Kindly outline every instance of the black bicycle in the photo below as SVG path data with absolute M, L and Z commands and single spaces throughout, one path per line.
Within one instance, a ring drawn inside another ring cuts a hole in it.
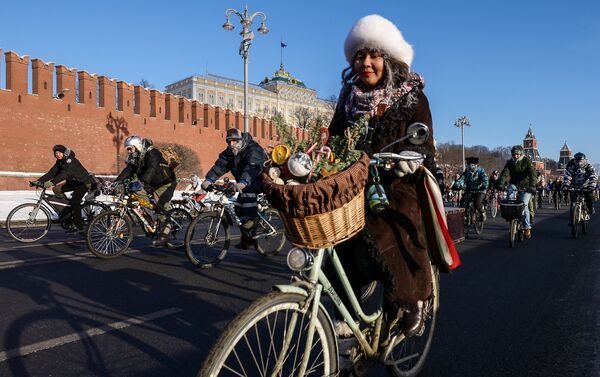
M 26 203 L 19 205 L 10 211 L 6 220 L 6 228 L 9 235 L 17 241 L 26 243 L 38 241 L 46 235 L 53 224 L 59 224 L 64 230 L 70 230 L 74 228 L 73 215 L 71 208 L 71 200 L 65 197 L 59 197 L 53 194 L 47 193 L 42 184 L 31 184 L 41 190 L 38 199 L 35 203 Z M 89 192 L 93 195 L 86 195 L 81 206 L 81 215 L 84 225 L 89 224 L 93 218 L 101 212 L 110 209 L 107 204 L 94 200 L 93 192 Z
M 486 212 L 486 205 L 487 204 L 483 203 L 483 210 L 481 214 L 475 207 L 474 202 L 474 195 L 470 195 L 472 196 L 465 198 L 469 200 L 468 206 L 465 212 L 465 237 L 468 238 L 471 228 L 473 228 L 478 235 L 482 233 L 485 221 L 482 214 Z
M 588 212 L 587 206 L 585 202 L 584 194 L 584 190 L 575 190 L 571 189 L 566 191 L 572 192 L 574 198 L 571 202 L 570 213 L 570 220 L 571 232 L 572 238 L 577 238 L 579 230 L 580 229 L 582 234 L 587 234 L 587 226 L 590 219 L 590 215 Z

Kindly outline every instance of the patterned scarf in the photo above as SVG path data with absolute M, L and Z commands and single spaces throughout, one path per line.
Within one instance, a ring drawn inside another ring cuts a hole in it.
M 367 92 L 363 91 L 357 84 L 353 84 L 345 104 L 345 111 L 348 120 L 355 121 L 365 115 L 372 116 L 382 116 L 391 105 L 399 99 L 407 94 L 415 88 L 424 86 L 424 79 L 419 75 L 415 73 L 411 73 L 409 79 L 401 84 L 400 87 L 391 89 L 384 87 L 382 83 L 373 89 Z

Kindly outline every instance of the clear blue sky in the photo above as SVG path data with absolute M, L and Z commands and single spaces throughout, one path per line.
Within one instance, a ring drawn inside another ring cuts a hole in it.
M 600 0 L 557 1 L 553 0 L 456 1 L 434 0 L 406 1 L 377 0 L 365 1 L 254 1 L 248 0 L 249 12 L 262 11 L 267 14 L 268 36 L 257 34 L 250 52 L 249 82 L 257 83 L 278 69 L 280 58 L 280 38 L 288 45 L 283 56 L 286 69 L 317 91 L 320 98 L 337 95 L 340 87 L 340 72 L 346 65 L 343 53 L 343 43 L 348 30 L 358 18 L 375 12 L 395 22 L 416 51 L 412 69 L 424 76 L 434 120 L 434 132 L 438 142 L 460 142 L 460 130 L 452 126 L 456 117 L 467 115 L 473 126 L 465 129 L 465 145 L 507 146 L 522 142 L 530 123 L 539 142 L 541 156 L 556 159 L 565 140 L 575 152 L 583 151 L 594 164 L 600 162 L 600 151 L 596 146 L 600 136 Z M 161 90 L 168 84 L 193 74 L 212 73 L 243 80 L 243 62 L 238 53 L 240 24 L 234 18 L 235 32 L 226 32 L 222 28 L 228 6 L 243 11 L 245 1 L 187 0 L 171 2 L 149 0 L 59 1 L 23 1 L 3 2 L 0 24 L 0 48 L 134 83 L 144 78 Z

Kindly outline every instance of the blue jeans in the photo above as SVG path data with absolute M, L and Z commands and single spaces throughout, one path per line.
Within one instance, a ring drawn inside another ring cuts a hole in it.
M 532 193 L 520 191 L 522 192 L 516 191 L 518 190 L 516 186 L 512 184 L 510 184 L 507 189 L 508 198 L 514 198 L 517 194 L 517 199 L 523 202 L 525 206 L 524 215 L 523 219 L 522 224 L 523 229 L 531 229 L 530 214 L 528 204 L 531 198 Z

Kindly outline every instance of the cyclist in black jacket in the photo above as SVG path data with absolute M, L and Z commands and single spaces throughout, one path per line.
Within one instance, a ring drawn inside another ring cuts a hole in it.
M 159 150 L 154 148 L 151 140 L 142 138 L 136 135 L 128 137 L 125 141 L 125 147 L 128 154 L 127 165 L 115 180 L 116 184 L 121 183 L 126 179 L 136 178 L 144 184 L 144 190 L 137 195 L 152 196 L 157 200 L 155 207 L 159 220 L 165 224 L 158 239 L 153 242 L 153 245 L 159 247 L 166 245 L 171 229 L 170 220 L 167 216 L 167 212 L 171 209 L 171 201 L 177 184 L 175 173 L 164 158 Z
M 81 215 L 81 201 L 84 196 L 90 189 L 92 185 L 92 180 L 90 174 L 75 156 L 75 152 L 71 150 L 67 147 L 59 144 L 53 146 L 53 151 L 56 161 L 53 167 L 37 181 L 29 183 L 32 185 L 41 185 L 45 188 L 53 187 L 54 194 L 62 198 L 66 192 L 73 192 L 71 200 L 71 206 L 64 209 L 59 215 L 62 220 L 71 210 L 75 228 L 66 231 L 70 233 L 78 232 L 83 233 L 83 223 Z
M 235 206 L 236 213 L 242 221 L 242 240 L 235 247 L 241 249 L 247 249 L 251 243 L 252 230 L 255 226 L 258 213 L 257 194 L 262 191 L 262 184 L 261 173 L 267 157 L 266 153 L 262 147 L 254 141 L 249 133 L 233 128 L 227 130 L 226 139 L 228 147 L 221 153 L 214 165 L 207 174 L 201 186 L 204 190 L 227 172 L 231 172 L 236 180 L 235 189 L 239 194 Z

